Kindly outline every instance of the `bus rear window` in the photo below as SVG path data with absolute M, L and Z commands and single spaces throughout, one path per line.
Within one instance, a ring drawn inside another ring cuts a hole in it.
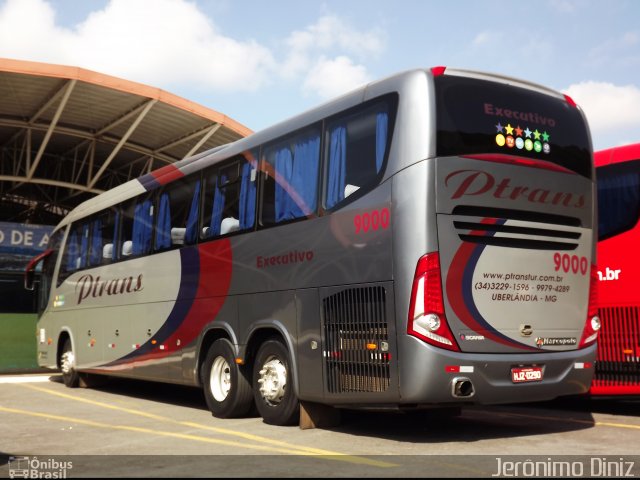
M 490 153 L 516 155 L 554 163 L 588 178 L 592 177 L 590 142 L 587 126 L 578 109 L 570 105 L 564 100 L 525 88 L 477 79 L 443 75 L 435 78 L 437 121 L 437 143 L 436 150 L 438 156 L 449 156 Z

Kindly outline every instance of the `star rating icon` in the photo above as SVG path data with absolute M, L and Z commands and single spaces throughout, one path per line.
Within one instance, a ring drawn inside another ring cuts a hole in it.
M 549 136 L 547 132 L 546 131 L 542 133 L 542 138 L 544 142 L 548 142 L 549 140 Z
M 525 135 L 527 138 L 531 138 L 531 136 L 532 132 L 528 129 L 528 126 L 524 131 Z
M 505 128 L 506 132 L 508 135 L 512 135 L 514 129 L 509 123 Z
M 516 136 L 521 137 L 523 132 L 523 131 L 519 126 L 519 125 L 515 128 Z
M 539 140 L 541 136 L 541 134 L 537 129 L 532 133 L 534 134 L 534 138 L 537 140 Z
M 498 133 L 502 133 L 504 127 L 502 126 L 500 122 L 496 125 L 495 126 Z

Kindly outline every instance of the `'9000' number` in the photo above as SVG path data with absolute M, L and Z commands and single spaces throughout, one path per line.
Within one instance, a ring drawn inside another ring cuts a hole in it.
M 388 229 L 390 222 L 390 210 L 386 207 L 379 210 L 375 210 L 356 215 L 354 219 L 355 234 L 366 233 L 370 231 L 375 231 L 381 229 Z

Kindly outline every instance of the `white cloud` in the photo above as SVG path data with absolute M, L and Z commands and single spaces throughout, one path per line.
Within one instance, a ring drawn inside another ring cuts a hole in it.
M 363 58 L 380 54 L 384 49 L 386 39 L 383 31 L 376 29 L 366 32 L 361 32 L 346 23 L 338 17 L 331 15 L 325 15 L 315 23 L 302 30 L 297 30 L 291 33 L 285 42 L 289 52 L 284 62 L 282 72 L 285 77 L 291 78 L 309 70 L 315 64 L 322 63 L 323 56 L 329 52 L 339 53 L 342 57 L 348 53 Z M 364 69 L 364 65 L 359 68 Z
M 110 0 L 103 9 L 92 12 L 85 20 L 71 28 L 63 28 L 56 23 L 55 11 L 47 0 L 7 0 L 0 4 L 0 57 L 5 57 L 77 66 L 168 89 L 180 87 L 196 87 L 216 91 L 255 91 L 264 85 L 282 80 L 301 83 L 304 91 L 326 97 L 328 92 L 341 93 L 368 78 L 365 67 L 345 55 L 362 59 L 379 54 L 384 48 L 386 36 L 379 30 L 359 31 L 335 15 L 324 15 L 313 24 L 284 37 L 285 53 L 279 62 L 269 48 L 252 39 L 238 39 L 222 34 L 213 21 L 202 12 L 195 3 L 184 0 Z
M 346 52 L 353 53 L 360 56 L 364 56 L 381 53 L 384 49 L 385 35 L 379 28 L 366 32 L 359 32 L 353 27 L 334 15 L 324 15 L 314 24 L 301 31 L 295 31 L 291 33 L 286 42 L 291 49 L 296 51 L 327 50 L 336 46 Z
M 264 84 L 275 65 L 270 50 L 252 41 L 238 41 L 220 34 L 210 20 L 192 4 L 182 0 L 154 0 L 152 9 L 147 1 L 139 0 L 111 0 L 103 9 L 92 13 L 72 30 L 57 27 L 52 7 L 43 0 L 8 0 L 0 11 L 0 56 L 79 66 L 154 85 L 160 80 L 164 85 L 184 84 L 226 90 L 254 90 Z
M 303 85 L 304 90 L 308 92 L 313 92 L 325 98 L 330 98 L 347 92 L 366 83 L 370 80 L 365 68 L 363 66 L 354 64 L 348 57 L 343 56 L 339 56 L 333 59 L 329 59 L 321 57 L 311 69 L 306 78 Z
M 634 126 L 640 130 L 640 89 L 634 85 L 618 86 L 610 83 L 589 81 L 569 86 L 564 92 L 572 98 L 584 110 L 592 130 L 607 131 Z
M 595 47 L 590 50 L 587 57 L 587 63 L 594 67 L 601 68 L 605 65 L 616 65 L 631 68 L 635 65 L 640 65 L 640 55 L 637 50 L 640 45 L 640 32 L 636 31 L 628 31 L 620 35 L 601 42 Z
M 640 88 L 634 85 L 618 86 L 611 83 L 588 81 L 570 86 L 562 92 L 570 96 L 584 111 L 590 127 L 594 144 L 594 148 L 598 149 L 610 146 L 614 138 L 634 138 L 636 142 L 640 140 Z

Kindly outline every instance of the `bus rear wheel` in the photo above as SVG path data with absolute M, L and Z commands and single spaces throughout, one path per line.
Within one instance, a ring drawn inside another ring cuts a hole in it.
M 236 364 L 233 346 L 227 339 L 218 339 L 210 347 L 202 367 L 202 373 L 201 378 L 204 389 L 205 399 L 210 410 L 215 417 L 224 418 L 230 418 L 244 416 L 251 410 L 253 399 L 251 385 L 244 371 Z
M 272 339 L 264 342 L 258 351 L 254 365 L 253 384 L 255 403 L 258 411 L 265 423 L 275 425 L 293 425 L 299 421 L 299 402 L 294 392 L 291 369 L 291 360 L 287 349 L 280 341 Z
M 60 360 L 60 366 L 65 386 L 71 388 L 75 388 L 79 386 L 79 374 L 76 369 L 75 355 L 72 348 L 71 340 L 67 338 L 64 343 Z

